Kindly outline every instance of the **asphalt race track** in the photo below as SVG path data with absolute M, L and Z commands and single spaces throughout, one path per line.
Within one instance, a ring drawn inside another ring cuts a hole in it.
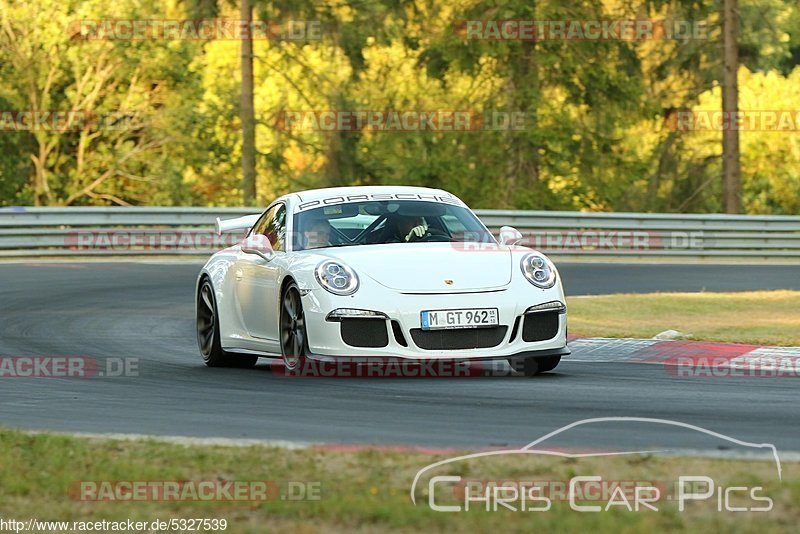
M 775 443 L 779 451 L 800 450 L 800 425 L 796 425 L 798 383 L 792 379 L 699 379 L 670 377 L 660 365 L 563 361 L 554 373 L 531 379 L 517 376 L 427 379 L 295 379 L 279 376 L 266 362 L 251 370 L 205 368 L 195 344 L 193 290 L 199 263 L 10 263 L 0 264 L 0 356 L 86 356 L 94 358 L 138 358 L 138 376 L 81 378 L 0 378 L 0 426 L 98 433 L 121 433 L 284 440 L 321 443 L 405 444 L 442 447 L 486 447 L 525 444 L 568 423 L 591 417 L 628 416 L 670 419 L 696 425 L 746 441 Z M 721 291 L 752 289 L 800 288 L 797 266 L 610 264 L 559 264 L 568 294 L 662 291 Z M 730 445 L 701 434 L 652 423 L 620 423 L 583 426 L 547 442 L 560 446 L 591 448 L 668 447 L 686 449 L 714 449 Z

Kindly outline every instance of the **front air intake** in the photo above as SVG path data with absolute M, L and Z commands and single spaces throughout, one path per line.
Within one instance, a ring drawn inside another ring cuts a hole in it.
M 410 330 L 413 341 L 420 348 L 424 350 L 454 350 L 484 348 L 494 347 L 500 344 L 504 338 L 508 328 L 507 326 L 496 326 L 498 327 L 463 329 L 423 330 L 418 328 Z
M 407 347 L 408 344 L 402 331 L 402 329 L 398 321 L 392 319 L 391 324 L 393 333 L 395 340 L 400 346 Z
M 347 318 L 340 321 L 341 336 L 344 343 L 352 347 L 375 348 L 387 347 L 388 343 L 388 333 L 386 321 L 377 319 L 355 319 Z
M 559 329 L 559 311 L 550 311 L 548 312 L 534 313 L 525 315 L 522 332 L 523 341 L 528 342 L 533 342 L 549 340 L 557 336 Z

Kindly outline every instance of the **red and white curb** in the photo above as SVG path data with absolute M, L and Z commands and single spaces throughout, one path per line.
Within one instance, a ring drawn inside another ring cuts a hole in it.
M 800 347 L 763 346 L 747 344 L 676 340 L 594 338 L 575 338 L 568 343 L 572 353 L 566 361 L 587 362 L 660 364 L 668 367 L 670 373 L 679 376 L 715 376 L 800 377 Z

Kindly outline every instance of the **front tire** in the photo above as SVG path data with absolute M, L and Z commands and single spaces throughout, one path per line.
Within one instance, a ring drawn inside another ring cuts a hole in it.
M 251 355 L 242 355 L 226 352 L 221 348 L 219 324 L 219 319 L 214 291 L 209 279 L 205 278 L 202 282 L 197 297 L 197 316 L 196 320 L 198 345 L 205 364 L 210 367 L 233 367 L 244 368 L 253 367 L 256 363 L 259 357 Z
M 281 301 L 280 320 L 280 334 L 281 350 L 285 367 L 289 371 L 294 371 L 303 367 L 306 361 L 308 347 L 304 313 L 299 288 L 293 280 L 284 289 Z
M 560 363 L 561 357 L 560 355 L 556 356 L 536 357 L 514 360 L 508 360 L 513 369 L 524 374 L 525 376 L 529 377 L 551 371 Z

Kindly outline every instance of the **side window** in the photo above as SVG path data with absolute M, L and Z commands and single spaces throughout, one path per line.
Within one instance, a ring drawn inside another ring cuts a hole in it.
M 266 232 L 264 233 L 269 239 L 274 251 L 281 251 L 285 250 L 286 224 L 286 210 L 284 204 L 278 204 L 270 211 L 274 214 L 267 222 Z
M 279 251 L 285 250 L 286 216 L 286 210 L 284 204 L 277 204 L 268 210 L 256 223 L 251 230 L 249 235 L 253 235 L 257 234 L 267 236 L 274 251 Z
M 267 211 L 261 216 L 253 227 L 250 231 L 249 235 L 253 235 L 257 234 L 262 235 L 266 235 L 266 229 L 274 215 L 275 206 Z

